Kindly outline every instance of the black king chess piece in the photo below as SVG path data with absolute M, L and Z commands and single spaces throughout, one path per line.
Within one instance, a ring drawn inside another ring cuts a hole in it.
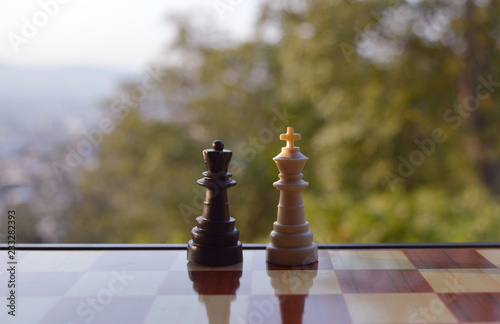
M 229 216 L 227 193 L 228 188 L 236 185 L 236 181 L 230 179 L 231 173 L 227 172 L 232 155 L 231 150 L 225 150 L 222 142 L 217 140 L 213 142 L 212 149 L 207 149 L 203 151 L 204 160 L 207 168 L 207 172 L 203 172 L 204 178 L 196 182 L 206 188 L 206 194 L 202 216 L 196 218 L 197 226 L 193 228 L 191 233 L 192 239 L 188 244 L 187 259 L 191 262 L 207 266 L 225 266 L 235 264 L 242 262 L 242 246 L 239 240 L 239 231 L 234 227 L 235 219 Z

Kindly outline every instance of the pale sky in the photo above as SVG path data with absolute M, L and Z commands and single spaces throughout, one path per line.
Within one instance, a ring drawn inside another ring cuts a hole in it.
M 247 37 L 251 32 L 256 11 L 261 1 L 253 0 L 187 0 L 177 1 L 167 0 L 163 1 L 145 0 L 140 1 L 120 0 L 0 0 L 0 64 L 9 64 L 21 66 L 99 65 L 137 72 L 159 57 L 162 50 L 174 34 L 173 28 L 166 23 L 167 13 L 186 12 L 190 18 L 207 21 L 220 29 L 239 37 Z M 216 3 L 224 6 L 216 8 Z M 228 10 L 222 13 L 221 8 Z

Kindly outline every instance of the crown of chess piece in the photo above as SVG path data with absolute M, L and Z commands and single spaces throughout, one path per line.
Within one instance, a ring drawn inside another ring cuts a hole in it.
M 266 248 L 266 260 L 270 263 L 282 265 L 299 265 L 312 263 L 318 261 L 318 253 L 316 244 L 313 241 L 313 234 L 309 229 L 309 224 L 305 219 L 305 214 L 302 196 L 302 190 L 308 186 L 308 182 L 302 180 L 302 171 L 308 158 L 300 152 L 300 148 L 294 146 L 294 141 L 301 139 L 301 135 L 293 132 L 293 128 L 288 126 L 286 134 L 281 134 L 279 139 L 287 141 L 286 147 L 283 147 L 281 153 L 273 158 L 280 172 L 279 176 L 280 180 L 273 183 L 273 186 L 280 190 L 277 220 L 273 225 L 273 230 L 270 235 L 270 242 Z
M 210 266 L 225 266 L 235 264 L 242 262 L 242 246 L 239 240 L 239 231 L 234 227 L 235 219 L 229 216 L 227 189 L 237 184 L 235 180 L 230 179 L 231 173 L 227 172 L 232 155 L 231 150 L 225 150 L 222 142 L 217 140 L 213 142 L 212 149 L 207 149 L 203 151 L 204 161 L 207 168 L 207 172 L 203 172 L 204 177 L 196 182 L 206 188 L 206 194 L 202 216 L 196 218 L 197 225 L 193 228 L 191 233 L 192 239 L 188 244 L 187 260 L 201 265 Z

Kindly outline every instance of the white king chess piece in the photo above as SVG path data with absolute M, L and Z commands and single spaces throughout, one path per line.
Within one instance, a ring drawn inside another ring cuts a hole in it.
M 283 147 L 281 153 L 273 158 L 280 172 L 279 176 L 280 180 L 273 183 L 273 186 L 280 190 L 277 220 L 273 225 L 274 230 L 271 232 L 270 237 L 271 242 L 267 245 L 266 252 L 266 259 L 269 263 L 281 265 L 302 265 L 312 263 L 318 261 L 318 253 L 316 244 L 313 241 L 313 234 L 309 229 L 309 224 L 305 219 L 305 214 L 303 201 L 301 191 L 310 184 L 302 179 L 302 171 L 308 158 L 300 152 L 300 148 L 294 146 L 294 141 L 301 139 L 301 135 L 293 132 L 293 128 L 288 126 L 286 134 L 281 134 L 279 139 L 287 141 L 286 147 Z

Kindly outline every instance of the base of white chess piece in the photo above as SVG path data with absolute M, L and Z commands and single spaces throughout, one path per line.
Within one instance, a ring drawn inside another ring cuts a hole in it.
M 281 265 L 302 265 L 314 263 L 318 260 L 318 251 L 315 242 L 305 247 L 293 248 L 287 248 L 277 247 L 270 243 L 269 243 L 266 249 L 266 260 L 270 263 Z
M 280 172 L 279 176 L 280 180 L 275 182 L 273 186 L 280 190 L 280 199 L 278 207 L 278 216 L 270 236 L 271 241 L 266 248 L 266 260 L 271 263 L 282 265 L 300 265 L 312 263 L 318 261 L 318 253 L 316 244 L 313 241 L 313 234 L 309 229 L 309 224 L 305 219 L 304 207 L 301 190 L 308 186 L 308 183 L 302 179 L 302 170 L 308 158 L 301 153 L 299 147 L 295 147 L 293 141 L 301 138 L 300 134 L 293 133 L 293 128 L 288 127 L 287 134 L 281 134 L 279 139 L 287 141 L 287 146 L 282 148 L 282 152 L 274 158 Z

